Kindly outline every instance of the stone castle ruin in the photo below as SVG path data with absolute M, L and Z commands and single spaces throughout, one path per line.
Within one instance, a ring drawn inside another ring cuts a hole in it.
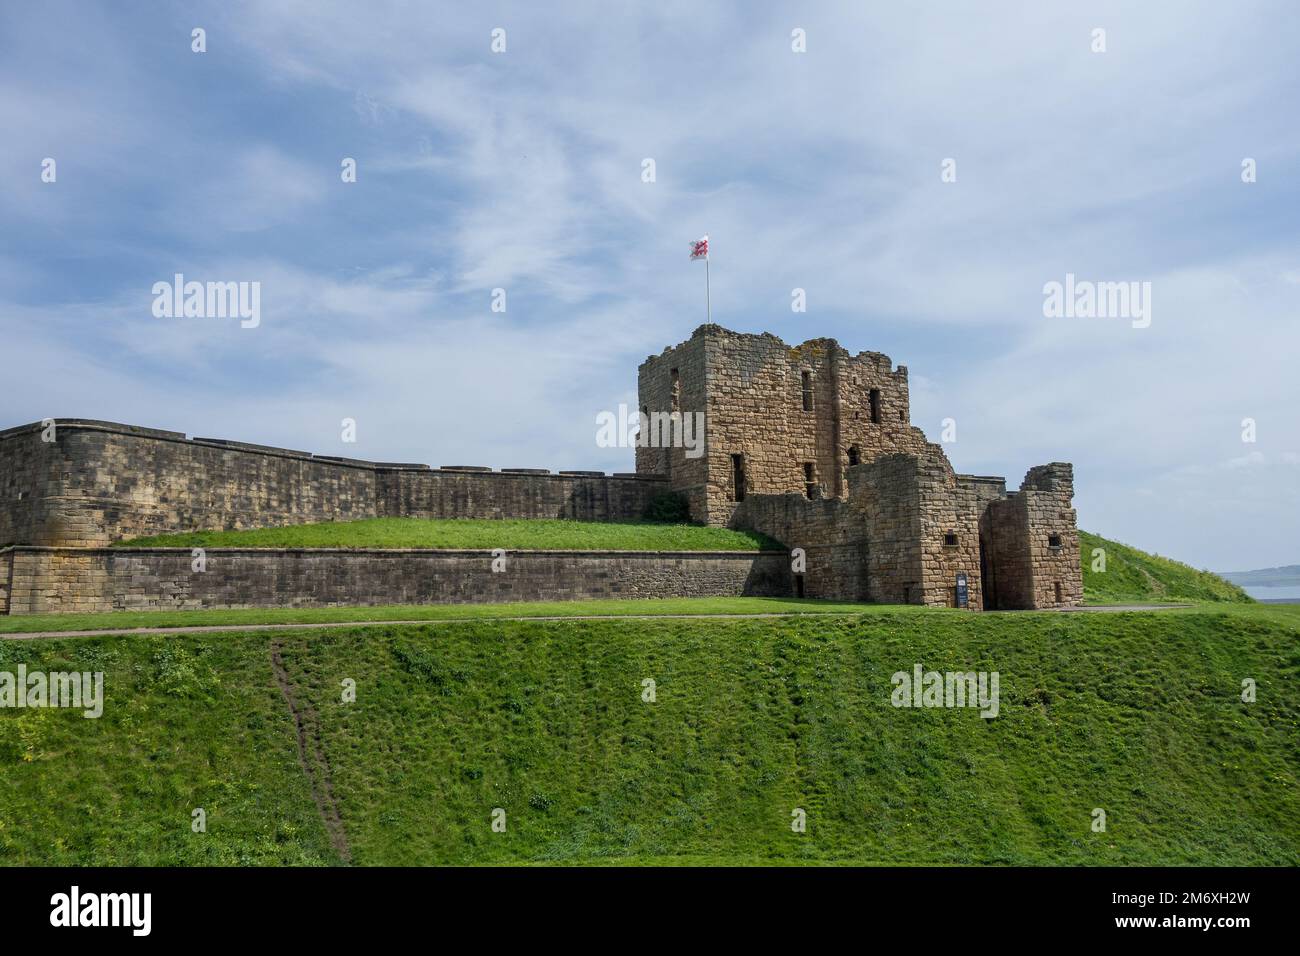
M 771 334 L 749 335 L 705 324 L 687 341 L 648 358 L 638 370 L 641 414 L 653 422 L 655 410 L 704 411 L 707 428 L 704 454 L 693 459 L 664 440 L 636 449 L 637 473 L 665 477 L 670 487 L 685 495 L 696 521 L 760 531 L 806 555 L 806 570 L 793 584 L 809 597 L 986 609 L 1019 609 L 1073 606 L 1083 601 L 1071 464 L 1054 463 L 1031 468 L 1018 491 L 1007 492 L 1005 478 L 955 474 L 943 450 L 910 422 L 907 368 L 876 352 L 850 354 L 831 339 L 813 339 L 793 348 Z
M 725 595 L 795 596 L 987 609 L 1046 608 L 1080 604 L 1082 588 L 1070 464 L 1032 467 L 1018 491 L 1007 492 L 1004 479 L 955 474 L 942 449 L 909 423 L 907 370 L 877 352 L 851 355 L 831 339 L 814 339 L 792 348 L 770 334 L 747 335 L 706 324 L 687 341 L 649 358 L 639 369 L 639 398 L 648 440 L 636 448 L 636 472 L 627 474 L 371 462 L 84 419 L 50 420 L 0 431 L 0 614 L 124 609 L 308 606 Z M 189 548 L 115 549 L 110 545 L 139 536 L 210 529 L 239 529 L 380 517 L 630 520 L 641 519 L 666 492 L 681 495 L 695 521 L 763 532 L 788 550 L 755 552 L 512 552 L 511 573 L 491 573 L 490 552 L 380 549 L 211 549 L 202 572 L 195 572 Z M 704 412 L 703 454 L 661 440 L 685 414 Z

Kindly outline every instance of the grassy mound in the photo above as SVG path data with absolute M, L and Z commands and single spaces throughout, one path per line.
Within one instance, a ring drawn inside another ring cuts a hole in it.
M 1220 602 L 1248 602 L 1252 600 L 1242 588 L 1209 571 L 1198 570 L 1180 562 L 1145 552 L 1080 530 L 1080 545 L 1085 601 L 1092 603 L 1211 601 Z M 1105 571 L 1093 571 L 1094 550 L 1099 548 L 1105 551 Z
M 463 623 L 291 633 L 0 642 L 0 669 L 104 669 L 108 700 L 98 721 L 68 711 L 0 710 L 0 863 L 337 863 L 298 757 L 294 720 L 273 676 L 271 645 L 275 642 L 309 739 L 321 744 L 306 760 L 316 779 L 326 778 L 356 864 L 686 863 L 1300 864 L 1300 608 L 1202 607 L 1149 614 L 985 615 L 918 609 L 819 619 Z M 928 669 L 999 671 L 1001 709 L 992 721 L 969 709 L 901 709 L 890 706 L 891 676 L 920 662 Z M 1258 682 L 1258 702 L 1240 700 L 1244 676 Z M 191 813 L 206 808 L 207 833 L 191 833 Z M 1105 833 L 1091 832 L 1096 807 L 1108 814 Z M 807 833 L 790 829 L 796 808 L 807 814 Z M 491 830 L 496 809 L 505 811 L 505 833 Z M 356 701 L 341 700 L 346 680 L 355 681 Z
M 346 522 L 332 522 L 232 531 L 209 531 L 151 536 L 122 542 L 117 547 L 363 548 L 508 549 L 691 551 L 753 551 L 780 546 L 759 533 L 685 524 L 665 524 L 646 522 L 592 522 L 542 519 L 516 520 L 380 518 Z

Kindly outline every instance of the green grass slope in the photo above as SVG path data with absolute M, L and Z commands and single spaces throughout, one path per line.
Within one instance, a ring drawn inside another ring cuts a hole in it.
M 693 525 L 646 522 L 594 522 L 538 519 L 514 520 L 382 518 L 345 522 L 332 522 L 232 531 L 208 531 L 153 536 L 123 541 L 118 547 L 364 548 L 511 549 L 697 551 L 754 551 L 778 545 L 759 533 Z
M 277 634 L 286 673 L 320 754 L 306 761 L 318 781 L 328 774 L 354 864 L 683 863 L 1300 864 L 1300 608 L 1203 607 L 1163 613 L 978 615 L 920 608 L 829 619 L 449 623 Z M 272 674 L 269 634 L 0 642 L 0 667 L 104 669 L 109 697 L 100 721 L 65 711 L 0 710 L 0 863 L 311 863 L 336 861 L 297 757 L 293 722 Z M 999 671 L 1001 712 L 991 721 L 968 709 L 901 709 L 890 706 L 891 674 L 920 663 L 928 669 Z M 194 807 L 207 808 L 207 833 L 190 832 Z M 1258 682 L 1257 702 L 1240 700 L 1245 676 Z M 1091 832 L 1095 807 L 1109 815 L 1106 833 Z M 807 812 L 807 833 L 791 832 L 796 807 Z M 505 833 L 490 828 L 495 808 L 506 811 Z M 341 700 L 347 679 L 355 681 L 356 702 Z M 655 681 L 655 701 L 644 700 L 645 680 Z
M 750 597 L 705 597 L 701 598 L 603 599 L 568 601 L 471 604 L 352 606 L 309 608 L 243 608 L 239 609 L 114 611 L 76 614 L 0 615 L 0 634 L 12 633 L 181 627 L 343 623 L 563 617 L 706 615 L 845 614 L 869 613 L 886 606 L 812 599 Z
M 1080 530 L 1080 546 L 1085 602 L 1093 604 L 1202 601 L 1227 602 L 1252 602 L 1242 588 L 1209 571 L 1198 570 L 1180 562 L 1145 552 Z M 1105 550 L 1105 570 L 1093 570 L 1095 548 Z
M 39 643 L 0 641 L 0 672 L 16 673 L 20 664 L 45 671 L 103 671 L 105 698 L 103 716 L 92 720 L 68 709 L 0 709 L 0 864 L 153 865 L 322 865 L 335 859 L 311 796 L 310 783 L 298 766 L 294 723 L 270 674 L 265 640 L 196 643 L 155 639 Z M 196 808 L 206 812 L 209 834 L 194 834 L 191 829 Z

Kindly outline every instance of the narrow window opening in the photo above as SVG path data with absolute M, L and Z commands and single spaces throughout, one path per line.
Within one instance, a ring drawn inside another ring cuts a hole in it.
M 900 409 L 898 416 L 900 422 L 906 422 L 906 416 L 905 411 Z
M 1061 534 L 1049 534 L 1048 539 L 1048 544 L 1050 548 L 1060 548 L 1062 544 Z
M 860 451 L 858 446 L 851 446 L 848 450 L 848 463 L 850 467 L 860 464 Z
M 733 501 L 740 502 L 744 500 L 745 494 L 745 480 L 744 457 L 740 454 L 732 454 L 732 487 Z
M 944 534 L 944 547 L 958 547 L 958 538 L 956 533 L 952 531 L 949 531 Z
M 1054 586 L 1055 590 L 1055 601 L 1057 605 L 1063 604 L 1063 592 L 1061 582 L 1055 582 Z
M 812 411 L 814 408 L 813 399 L 812 376 L 810 371 L 802 371 L 802 406 L 804 411 Z
M 879 424 L 881 420 L 881 393 L 879 389 L 870 389 L 870 414 L 871 422 L 875 424 Z
M 803 464 L 803 467 L 806 497 L 812 500 L 816 495 L 816 486 L 814 464 L 809 462 Z

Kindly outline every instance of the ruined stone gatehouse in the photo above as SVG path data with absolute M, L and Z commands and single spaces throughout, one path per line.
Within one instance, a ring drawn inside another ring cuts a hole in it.
M 910 423 L 907 369 L 879 353 L 850 354 L 829 338 L 790 347 L 771 335 L 740 334 L 706 324 L 687 341 L 645 361 L 638 374 L 642 423 L 633 474 L 362 461 L 89 419 L 52 419 L 0 431 L 0 614 L 119 609 L 554 600 L 588 597 L 799 596 L 983 609 L 1044 608 L 1080 604 L 1082 591 L 1070 464 L 1032 467 L 1017 491 L 1007 492 L 1004 479 L 955 474 L 942 449 Z M 117 541 L 159 533 L 264 527 L 382 517 L 637 520 L 651 512 L 673 491 L 685 498 L 696 521 L 762 531 L 786 550 L 695 554 L 674 552 L 517 552 L 509 575 L 490 572 L 491 553 L 424 549 L 215 549 L 202 573 L 190 571 L 190 548 L 114 550 Z M 688 420 L 704 430 L 675 448 L 672 431 Z
M 670 486 L 685 496 L 696 521 L 760 531 L 803 553 L 806 569 L 794 579 L 797 591 L 810 597 L 992 609 L 1060 607 L 1082 603 L 1082 583 L 1071 464 L 1055 463 L 1032 467 L 1017 491 L 1007 491 L 1005 478 L 956 474 L 942 448 L 910 422 L 907 368 L 874 351 L 851 354 L 831 339 L 813 339 L 793 348 L 771 334 L 743 334 L 704 324 L 687 341 L 648 358 L 638 369 L 639 405 L 650 435 L 636 453 L 637 473 L 666 477 Z M 692 457 L 666 435 L 669 415 L 704 412 L 707 433 L 703 453 Z

